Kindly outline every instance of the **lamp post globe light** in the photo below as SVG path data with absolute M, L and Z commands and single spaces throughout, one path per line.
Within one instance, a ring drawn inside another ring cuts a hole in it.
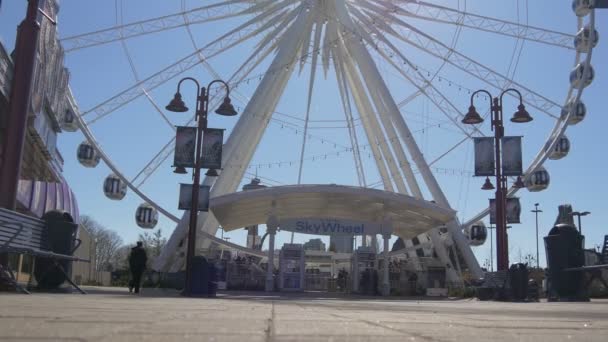
M 496 188 L 487 177 L 482 189 L 485 190 L 491 190 L 496 189 L 495 195 L 496 209 L 496 217 L 497 271 L 507 270 L 509 266 L 508 245 L 506 205 L 507 198 L 507 177 L 503 175 L 502 168 L 501 143 L 504 136 L 503 113 L 503 98 L 506 93 L 515 93 L 519 98 L 519 104 L 516 111 L 510 120 L 515 123 L 526 123 L 534 120 L 527 111 L 523 102 L 522 94 L 517 89 L 509 88 L 502 92 L 499 97 L 493 97 L 491 93 L 485 90 L 479 90 L 472 93 L 470 99 L 470 105 L 467 113 L 462 120 L 463 124 L 475 125 L 485 122 L 474 106 L 474 98 L 477 94 L 482 93 L 487 94 L 490 100 L 491 116 L 491 126 L 494 133 L 494 143 L 495 153 L 494 157 L 496 184 Z M 525 187 L 520 175 L 513 185 L 516 189 Z
M 226 95 L 222 103 L 215 113 L 225 116 L 234 116 L 238 114 L 231 103 L 230 96 L 230 89 L 228 84 L 221 80 L 215 80 L 210 82 L 207 87 L 201 88 L 199 83 L 196 79 L 189 77 L 185 77 L 179 81 L 174 97 L 166 107 L 169 111 L 181 113 L 189 110 L 182 98 L 180 90 L 183 82 L 187 80 L 194 82 L 197 88 L 197 93 L 195 113 L 195 119 L 197 122 L 196 144 L 195 149 L 193 186 L 192 191 L 192 207 L 190 211 L 186 260 L 186 281 L 183 295 L 188 296 L 192 296 L 192 261 L 195 251 L 196 229 L 198 214 L 198 205 L 200 181 L 200 168 L 203 133 L 207 129 L 209 100 L 209 90 L 213 84 L 218 83 L 223 84 L 226 90 Z M 174 172 L 178 174 L 187 174 L 185 167 L 176 167 Z M 209 169 L 206 175 L 212 177 L 217 177 L 219 173 L 214 169 Z

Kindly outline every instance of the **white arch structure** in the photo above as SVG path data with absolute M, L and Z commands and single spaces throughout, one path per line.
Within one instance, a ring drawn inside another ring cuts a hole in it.
M 202 47 L 196 47 L 194 52 L 104 101 L 87 111 L 79 112 L 74 101 L 73 105 L 82 132 L 111 170 L 127 184 L 131 190 L 178 225 L 154 267 L 161 270 L 177 270 L 183 266 L 184 259 L 179 252 L 186 235 L 188 212 L 181 219 L 160 206 L 139 189 L 142 184 L 172 152 L 173 140 L 168 143 L 132 181 L 124 175 L 94 137 L 89 126 L 143 95 L 154 105 L 149 93 L 157 87 L 200 64 L 216 75 L 210 63 L 225 51 L 255 37 L 260 38 L 257 47 L 230 78 L 229 83 L 237 84 L 251 77 L 251 72 L 274 52 L 271 63 L 248 102 L 224 147 L 224 163 L 232 166 L 223 170 L 218 178 L 205 178 L 203 184 L 212 186 L 212 197 L 234 193 L 244 176 L 259 142 L 273 117 L 278 102 L 295 70 L 302 68 L 306 61 L 312 60 L 307 112 L 319 67 L 326 74 L 334 68 L 348 129 L 360 187 L 368 185 L 362 164 L 352 110 L 357 110 L 385 191 L 398 193 L 422 200 L 433 201 L 441 208 L 452 210 L 430 167 L 435 161 L 429 163 L 424 157 L 399 109 L 404 104 L 419 96 L 426 96 L 466 138 L 444 155 L 481 131 L 460 124 L 462 114 L 433 83 L 435 76 L 427 75 L 391 42 L 397 40 L 443 61 L 493 88 L 500 89 L 513 85 L 523 90 L 525 103 L 556 120 L 546 143 L 525 171 L 526 179 L 542 166 L 567 128 L 574 106 L 565 115 L 561 115 L 563 106 L 477 61 L 465 53 L 443 43 L 409 23 L 406 18 L 412 17 L 432 22 L 478 30 L 575 51 L 575 65 L 585 65 L 583 79 L 588 78 L 593 48 L 583 51 L 574 48 L 573 35 L 475 14 L 423 1 L 397 0 L 309 0 L 257 1 L 218 1 L 209 5 L 168 15 L 65 38 L 61 41 L 68 52 L 171 29 L 223 19 L 240 17 L 247 18 L 242 24 Z M 474 276 L 481 276 L 481 270 L 461 230 L 461 224 L 455 218 L 447 226 L 450 234 L 442 236 L 436 228 L 427 233 L 441 261 L 449 266 L 449 280 L 457 282 L 459 266 L 451 264 L 459 253 Z M 403 77 L 417 88 L 417 92 L 399 103 L 393 98 L 372 57 L 370 47 Z M 218 224 L 212 214 L 200 213 L 198 223 L 198 247 L 213 242 L 260 256 L 265 254 L 215 238 Z M 579 16 L 577 24 L 577 32 L 586 27 L 595 33 L 595 11 L 591 8 L 587 17 Z M 564 103 L 572 99 L 580 101 L 585 86 L 583 81 L 577 88 L 571 85 Z M 469 225 L 488 215 L 488 210 L 483 210 L 462 225 Z M 305 140 L 309 122 L 307 114 L 304 126 Z M 302 163 L 306 144 L 304 140 L 301 153 Z M 513 196 L 518 189 L 511 189 L 508 196 Z M 425 189 L 431 198 L 424 198 Z

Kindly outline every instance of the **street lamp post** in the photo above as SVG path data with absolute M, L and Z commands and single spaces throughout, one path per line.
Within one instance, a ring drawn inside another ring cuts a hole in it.
M 579 232 L 582 236 L 582 231 L 581 216 L 586 216 L 590 214 L 590 212 L 588 211 L 580 212 L 576 211 L 571 213 L 572 216 L 577 216 L 578 218 L 578 226 Z
M 220 83 L 224 85 L 226 89 L 226 96 L 222 104 L 216 111 L 217 114 L 225 116 L 234 116 L 238 114 L 231 103 L 229 95 L 230 93 L 229 85 L 225 82 L 221 80 L 215 80 L 209 83 L 208 88 L 201 88 L 199 83 L 196 79 L 189 77 L 181 79 L 178 84 L 177 91 L 166 109 L 173 112 L 187 112 L 188 110 L 183 100 L 180 92 L 181 84 L 187 80 L 194 82 L 197 88 L 197 98 L 195 114 L 195 119 L 198 123 L 197 129 L 193 183 L 192 194 L 192 206 L 190 210 L 190 215 L 186 261 L 186 281 L 184 293 L 185 297 L 192 294 L 191 282 L 192 284 L 192 262 L 195 252 L 196 230 L 198 211 L 198 202 L 200 182 L 200 168 L 203 134 L 207 127 L 208 120 L 209 90 L 212 85 L 216 83 Z M 216 170 L 209 170 L 206 175 L 209 176 L 217 176 Z M 178 167 L 175 173 L 184 173 L 184 169 Z
M 461 122 L 465 124 L 481 124 L 484 120 L 477 111 L 474 105 L 474 96 L 480 93 L 484 93 L 489 96 L 492 115 L 491 126 L 494 132 L 495 144 L 495 173 L 497 186 L 495 195 L 496 211 L 497 270 L 501 271 L 508 269 L 509 262 L 508 257 L 508 244 L 506 211 L 507 183 L 507 178 L 502 174 L 501 143 L 504 136 L 503 113 L 503 98 L 506 93 L 513 92 L 519 96 L 520 103 L 517 111 L 511 119 L 512 122 L 519 123 L 526 123 L 534 120 L 525 109 L 522 95 L 518 90 L 511 88 L 502 92 L 499 97 L 493 97 L 491 93 L 485 90 L 478 90 L 471 94 L 469 110 Z M 488 177 L 482 189 L 487 190 L 495 189 Z M 513 186 L 517 188 L 525 187 L 520 175 Z
M 539 207 L 539 203 L 535 203 L 535 209 L 530 211 L 534 213 L 535 213 L 536 225 L 536 254 L 537 268 L 541 268 L 539 266 L 539 236 L 538 229 L 539 225 L 538 218 L 538 214 L 544 212 L 537 207 Z

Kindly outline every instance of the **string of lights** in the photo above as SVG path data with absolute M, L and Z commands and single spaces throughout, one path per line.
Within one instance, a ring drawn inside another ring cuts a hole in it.
M 320 161 L 329 159 L 333 159 L 345 156 L 349 153 L 353 151 L 353 148 L 342 145 L 336 144 L 325 139 L 325 143 L 330 144 L 334 144 L 334 148 L 338 148 L 338 150 L 333 152 L 323 153 L 308 156 L 304 158 L 304 161 Z M 288 167 L 299 166 L 300 160 L 286 160 L 253 164 L 248 165 L 246 169 L 252 169 L 280 167 Z M 375 143 L 377 146 L 394 142 L 400 139 L 397 137 L 391 137 L 393 138 L 381 140 Z M 412 134 L 423 133 L 427 130 L 433 128 L 437 127 L 441 124 L 433 124 L 412 132 Z M 357 145 L 360 150 L 367 151 L 372 146 L 368 142 L 368 144 Z M 234 167 L 244 167 L 241 165 L 232 164 L 225 166 L 231 168 Z M 373 158 L 370 149 L 367 154 L 367 158 Z M 288 126 L 284 126 L 286 129 Z

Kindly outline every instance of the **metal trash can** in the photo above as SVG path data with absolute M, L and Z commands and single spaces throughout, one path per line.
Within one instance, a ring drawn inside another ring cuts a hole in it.
M 73 219 L 69 213 L 61 211 L 48 211 L 42 218 L 46 223 L 44 232 L 45 236 L 43 240 L 48 241 L 48 245 L 40 247 L 44 250 L 49 250 L 57 254 L 72 255 L 76 245 L 76 237 L 78 230 L 78 225 L 74 223 Z M 55 267 L 52 259 L 46 258 L 36 257 L 34 275 L 39 289 L 49 290 L 56 289 L 65 281 L 64 275 Z M 69 277 L 71 274 L 71 270 L 72 262 L 68 260 L 60 260 L 59 264 L 65 271 Z
M 524 301 L 527 299 L 528 291 L 528 272 L 527 265 L 522 263 L 517 263 L 512 265 L 509 270 L 509 279 L 511 292 L 511 296 L 510 296 L 513 301 Z
M 191 295 L 198 297 L 204 297 L 208 295 L 209 271 L 209 264 L 204 256 L 194 256 L 192 259 L 192 272 L 190 282 Z
M 568 301 L 589 300 L 583 292 L 584 273 L 580 271 L 568 272 L 564 272 L 563 269 L 580 267 L 584 266 L 584 255 L 583 250 L 584 238 L 573 225 L 566 224 L 557 224 L 544 239 L 546 251 L 548 270 L 548 301 Z

